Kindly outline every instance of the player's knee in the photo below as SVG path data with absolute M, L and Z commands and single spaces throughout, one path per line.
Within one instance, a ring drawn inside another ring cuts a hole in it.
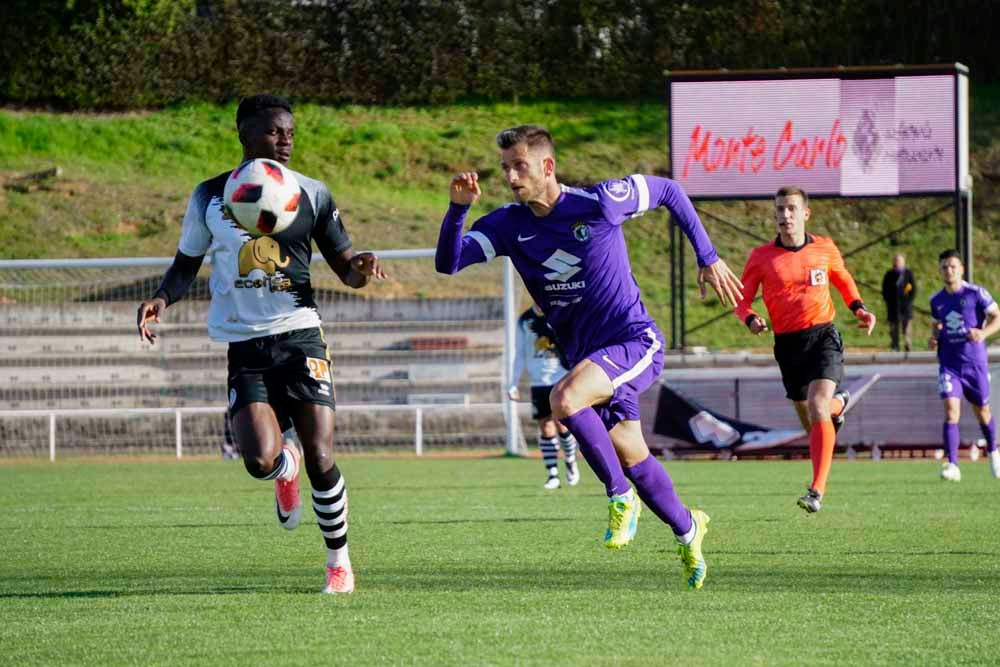
M 574 414 L 577 410 L 569 392 L 563 390 L 557 386 L 552 391 L 550 395 L 550 404 L 553 415 L 557 420 Z
M 303 460 L 306 466 L 306 469 L 311 479 L 314 475 L 323 475 L 328 471 L 333 468 L 335 461 L 332 445 L 332 443 L 313 443 L 303 442 Z
M 244 455 L 243 459 L 245 468 L 252 477 L 259 479 L 263 479 L 269 476 L 273 471 L 276 463 L 274 458 L 262 454 L 255 456 Z

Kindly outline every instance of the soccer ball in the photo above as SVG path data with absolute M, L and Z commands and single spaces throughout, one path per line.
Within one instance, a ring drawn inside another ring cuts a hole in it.
M 290 226 L 298 214 L 301 191 L 299 183 L 291 171 L 278 162 L 267 159 L 253 159 L 243 163 L 230 174 L 224 189 L 224 203 L 229 215 L 253 236 L 278 234 Z

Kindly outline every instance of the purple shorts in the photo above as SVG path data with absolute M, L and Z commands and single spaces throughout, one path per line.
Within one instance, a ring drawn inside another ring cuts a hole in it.
M 664 341 L 663 334 L 653 326 L 647 328 L 637 337 L 599 349 L 587 356 L 589 360 L 600 366 L 612 381 L 614 392 L 611 399 L 606 403 L 593 406 L 608 430 L 622 421 L 640 419 L 639 396 L 657 380 L 663 368 Z
M 957 369 L 939 366 L 939 376 L 938 389 L 940 398 L 964 398 L 974 405 L 983 406 L 989 404 L 990 388 L 990 375 L 988 367 L 984 365 L 964 365 Z

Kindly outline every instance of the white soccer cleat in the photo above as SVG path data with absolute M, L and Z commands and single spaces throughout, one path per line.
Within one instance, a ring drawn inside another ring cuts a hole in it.
M 567 484 L 570 486 L 574 486 L 578 484 L 580 480 L 580 475 L 579 468 L 576 462 L 574 462 L 566 465 Z
M 941 479 L 948 481 L 958 482 L 961 481 L 961 473 L 958 465 L 949 462 L 942 466 L 940 473 Z
M 543 489 L 549 490 L 558 489 L 560 486 L 560 480 L 557 474 L 549 477 L 543 485 Z
M 989 464 L 990 471 L 994 478 L 1000 479 L 1000 449 L 995 449 L 987 455 Z

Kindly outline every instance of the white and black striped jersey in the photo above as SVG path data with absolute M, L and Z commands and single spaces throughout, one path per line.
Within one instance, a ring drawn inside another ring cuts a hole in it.
M 302 190 L 298 215 L 288 228 L 272 236 L 253 237 L 224 212 L 223 191 L 230 171 L 198 184 L 191 196 L 184 219 L 178 249 L 184 255 L 195 257 L 210 254 L 212 267 L 210 282 L 211 300 L 208 317 L 208 331 L 211 339 L 223 342 L 236 342 L 298 329 L 317 327 L 321 324 L 310 279 L 311 239 L 315 241 L 326 258 L 341 253 L 352 245 L 328 188 L 321 182 L 294 171 Z
M 518 319 L 516 331 L 515 353 L 512 385 L 516 386 L 525 369 L 529 375 L 530 387 L 549 387 L 559 381 L 567 372 L 555 340 L 554 334 L 543 316 L 535 312 L 533 308 L 529 308 Z

